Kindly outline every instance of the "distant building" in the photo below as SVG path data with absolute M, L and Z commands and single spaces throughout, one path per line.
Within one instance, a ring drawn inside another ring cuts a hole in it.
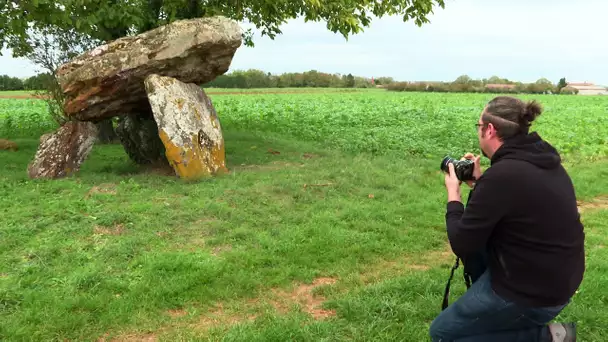
M 578 95 L 608 95 L 608 89 L 605 87 L 599 86 L 592 83 L 584 82 L 571 82 L 573 83 L 568 83 L 568 87 L 574 88 L 578 90 Z

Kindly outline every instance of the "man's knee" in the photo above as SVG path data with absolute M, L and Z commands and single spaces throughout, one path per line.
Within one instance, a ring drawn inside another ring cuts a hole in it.
M 436 317 L 433 321 L 430 326 L 429 330 L 429 334 L 431 338 L 431 341 L 435 342 L 442 341 L 446 341 L 450 340 L 450 332 L 448 320 L 446 319 L 445 314 L 447 312 L 443 311 L 438 317 Z

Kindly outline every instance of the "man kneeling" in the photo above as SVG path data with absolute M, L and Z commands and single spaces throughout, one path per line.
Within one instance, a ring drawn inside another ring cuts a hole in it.
M 571 341 L 563 336 L 574 333 L 564 325 L 548 325 L 568 304 L 582 281 L 585 266 L 584 235 L 572 182 L 562 165 L 560 156 L 556 150 L 536 133 L 529 133 L 529 126 L 541 112 L 541 107 L 535 102 L 525 103 L 513 97 L 500 96 L 490 101 L 484 109 L 477 124 L 479 142 L 483 155 L 490 159 L 491 165 L 482 175 L 478 157 L 468 154 L 464 157 L 475 161 L 475 182 L 468 182 L 472 189 L 465 208 L 461 201 L 460 183 L 450 163 L 450 173 L 445 176 L 448 199 L 446 216 L 447 232 L 453 252 L 464 260 L 483 266 L 475 281 L 465 294 L 442 312 L 431 324 L 430 333 L 432 341 Z

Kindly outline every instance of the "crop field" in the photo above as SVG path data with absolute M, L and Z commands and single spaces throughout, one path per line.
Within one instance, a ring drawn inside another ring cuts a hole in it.
M 77 176 L 53 181 L 27 179 L 26 168 L 35 153 L 40 135 L 55 129 L 42 100 L 0 98 L 0 137 L 16 141 L 20 150 L 0 152 L 0 340 L 151 341 L 227 340 L 232 341 L 427 341 L 429 323 L 439 314 L 442 296 L 454 258 L 447 241 L 444 222 L 446 194 L 439 163 L 444 154 L 478 153 L 475 122 L 491 94 L 392 93 L 375 90 L 348 93 L 337 91 L 224 94 L 208 92 L 221 119 L 229 174 L 190 184 L 131 164 L 120 144 L 96 145 Z M 559 149 L 575 184 L 586 231 L 587 271 L 581 289 L 556 321 L 577 323 L 580 341 L 607 341 L 608 235 L 608 97 L 525 95 L 523 99 L 537 99 L 545 110 L 532 128 Z M 450 301 L 455 301 L 465 290 L 460 269 L 454 277 Z
M 241 96 L 237 94 L 211 96 L 222 123 L 231 129 L 283 134 L 304 140 L 322 142 L 329 147 L 351 152 L 383 153 L 397 151 L 418 156 L 437 157 L 437 153 L 463 153 L 476 148 L 475 124 L 481 110 L 492 95 L 462 94 L 405 94 L 373 91 L 349 93 L 321 93 L 317 90 L 310 93 L 291 93 L 287 90 L 281 90 L 286 93 L 256 94 Z M 563 153 L 592 158 L 608 154 L 608 99 L 600 97 L 541 97 L 545 112 L 534 126 Z M 54 128 L 54 123 L 46 118 L 45 102 L 33 99 L 1 99 L 0 104 L 0 136 L 21 137 L 35 136 Z

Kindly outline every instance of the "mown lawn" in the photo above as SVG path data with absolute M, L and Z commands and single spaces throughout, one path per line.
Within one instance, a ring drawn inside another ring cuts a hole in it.
M 174 178 L 151 173 L 131 165 L 120 145 L 97 145 L 77 177 L 56 181 L 28 180 L 24 171 L 37 146 L 37 139 L 19 139 L 20 152 L 0 151 L 0 209 L 0 339 L 8 341 L 33 340 L 151 340 L 328 341 L 427 341 L 428 325 L 439 312 L 445 284 L 453 261 L 444 231 L 445 191 L 437 160 L 404 157 L 393 153 L 382 156 L 354 155 L 270 134 L 256 134 L 229 130 L 225 134 L 230 175 L 190 185 Z M 587 233 L 587 273 L 581 290 L 558 320 L 578 322 L 580 341 L 607 341 L 605 330 L 608 276 L 608 212 L 601 202 L 582 211 Z M 572 159 L 567 163 L 582 202 L 608 194 L 608 159 L 580 163 Z M 452 302 L 465 289 L 458 271 L 452 294 Z

